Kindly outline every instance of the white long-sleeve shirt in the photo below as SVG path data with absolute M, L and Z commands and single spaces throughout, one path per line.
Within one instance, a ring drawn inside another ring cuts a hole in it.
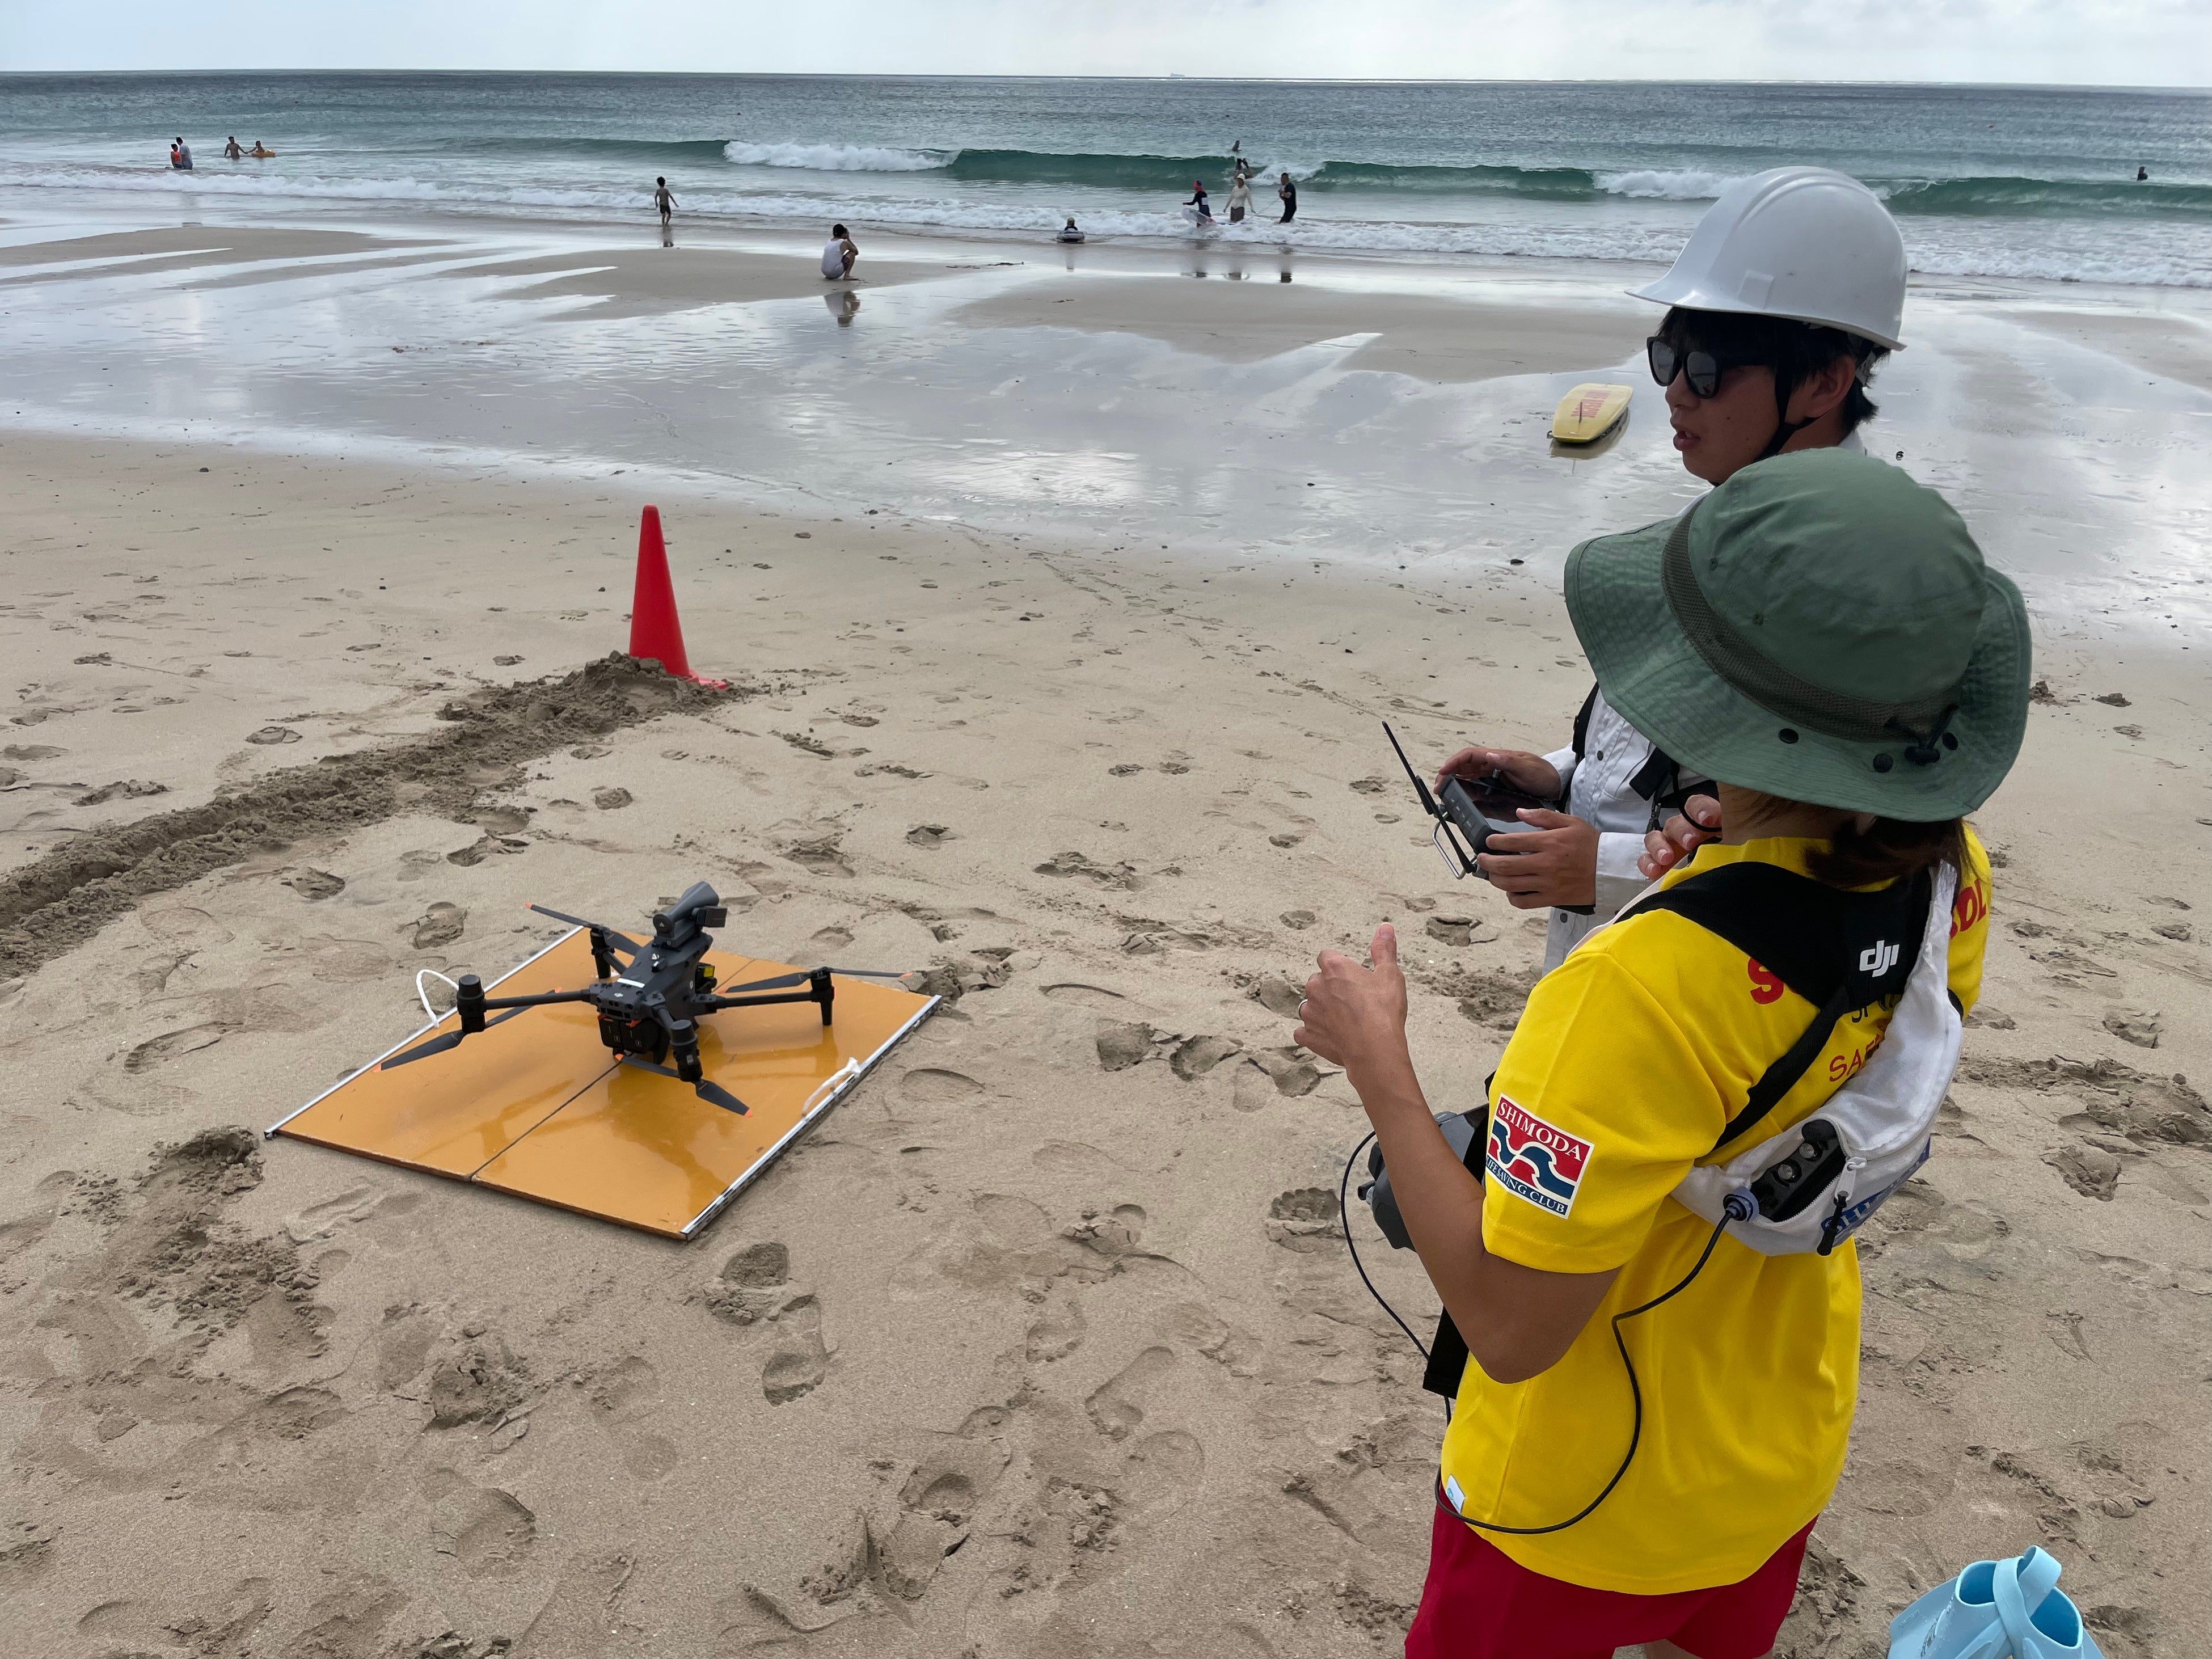
M 1650 884 L 1638 866 L 1659 794 L 1695 788 L 1711 791 L 1711 781 L 1687 768 L 1664 780 L 1645 775 L 1653 765 L 1655 745 L 1608 704 L 1601 693 L 1594 693 L 1581 757 L 1570 746 L 1547 755 L 1565 784 L 1564 811 L 1584 820 L 1599 831 L 1595 903 L 1588 916 L 1554 908 L 1550 913 L 1544 971 L 1556 968 L 1581 939 L 1607 922 Z M 1635 786 L 1639 779 L 1654 792 L 1649 798 Z

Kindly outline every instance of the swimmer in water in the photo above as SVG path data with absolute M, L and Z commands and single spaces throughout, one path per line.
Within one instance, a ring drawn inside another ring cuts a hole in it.
M 276 153 L 268 149 L 257 138 L 253 148 L 248 153 L 249 156 L 255 159 L 266 159 L 273 157 Z
M 174 170 L 193 170 L 193 163 L 190 150 L 179 136 L 173 140 L 170 157 L 170 164 Z
M 1057 241 L 1066 244 L 1079 244 L 1085 241 L 1085 235 L 1073 216 L 1069 216 L 1061 230 L 1058 233 Z
M 665 177 L 657 177 L 653 199 L 665 228 L 669 225 L 672 211 L 678 204 L 668 186 Z
M 222 154 L 226 159 L 234 160 L 241 159 L 245 153 L 234 135 L 228 137 Z

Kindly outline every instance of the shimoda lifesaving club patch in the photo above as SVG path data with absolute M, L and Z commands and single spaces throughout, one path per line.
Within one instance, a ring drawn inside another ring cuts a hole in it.
M 1486 1164 L 1489 1176 L 1509 1192 L 1560 1218 L 1569 1215 L 1591 1149 L 1590 1143 L 1565 1133 L 1500 1095 L 1492 1113 Z

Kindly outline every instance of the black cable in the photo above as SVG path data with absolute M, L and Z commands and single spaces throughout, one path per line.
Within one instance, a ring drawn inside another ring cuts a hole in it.
M 1707 1264 L 1726 1228 L 1732 1221 L 1748 1218 L 1757 1211 L 1747 1190 L 1729 1194 L 1722 1218 L 1717 1223 L 1695 1264 L 1680 1280 L 1656 1297 L 1611 1316 L 1612 1334 L 1630 1382 L 1632 1407 L 1632 1431 L 1628 1447 L 1618 1468 L 1599 1493 L 1577 1513 L 1565 1520 L 1540 1527 L 1513 1527 L 1476 1520 L 1451 1507 L 1439 1487 L 1436 1502 L 1462 1522 L 1481 1530 L 1514 1535 L 1540 1535 L 1561 1531 L 1585 1519 L 1604 1502 L 1625 1476 L 1640 1444 L 1644 1411 L 1640 1382 L 1620 1328 L 1623 1321 L 1653 1310 L 1685 1291 Z M 1372 1131 L 1356 1146 L 1345 1167 L 1340 1184 L 1340 1223 L 1352 1260 L 1369 1292 L 1426 1360 L 1430 1352 L 1372 1282 L 1360 1260 L 1349 1224 L 1348 1199 L 1350 1177 L 1361 1153 L 1377 1138 Z M 1448 1419 L 1452 1402 L 1447 1401 Z
M 1711 1232 L 1701 1255 L 1689 1273 L 1665 1292 L 1640 1305 L 1611 1316 L 1612 1333 L 1631 1385 L 1633 1413 L 1631 1439 L 1622 1461 L 1602 1490 L 1582 1510 L 1566 1520 L 1539 1527 L 1512 1527 L 1475 1520 L 1450 1507 L 1439 1489 L 1437 1503 L 1465 1523 L 1485 1531 L 1515 1535 L 1539 1535 L 1561 1531 L 1588 1517 L 1605 1501 L 1627 1472 L 1639 1443 L 1644 1412 L 1639 1380 L 1620 1329 L 1622 1321 L 1654 1310 L 1685 1290 L 1706 1265 L 1727 1225 L 1740 1218 L 1732 1204 Z
M 1377 1138 L 1371 1131 L 1356 1147 L 1347 1161 L 1340 1185 L 1340 1224 L 1353 1263 L 1369 1292 L 1411 1341 L 1426 1361 L 1430 1352 L 1372 1282 L 1362 1263 L 1349 1226 L 1347 1195 L 1352 1172 L 1360 1155 Z

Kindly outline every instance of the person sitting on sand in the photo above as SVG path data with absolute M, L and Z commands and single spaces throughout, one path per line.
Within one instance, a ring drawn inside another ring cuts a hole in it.
M 1684 468 L 1714 486 L 1770 455 L 1840 445 L 1858 448 L 1856 429 L 1876 412 L 1865 383 L 1898 340 L 1905 289 L 1905 257 L 1900 232 L 1879 200 L 1857 181 L 1820 169 L 1784 168 L 1732 185 L 1707 214 L 1670 272 L 1637 294 L 1671 306 L 1647 350 L 1652 375 L 1662 385 Z M 1648 835 L 1686 809 L 1691 830 L 1718 822 L 1705 780 L 1627 723 L 1595 686 L 1575 720 L 1570 744 L 1547 755 L 1485 746 L 1464 748 L 1448 759 L 1437 776 L 1497 777 L 1558 807 L 1522 813 L 1527 830 L 1492 838 L 1477 864 L 1516 908 L 1551 908 L 1544 963 L 1548 971 L 1644 885 Z M 1762 246 L 1802 249 L 1795 267 L 1808 275 L 1755 290 L 1735 238 L 1747 224 L 1764 237 Z
M 248 154 L 252 159 L 268 159 L 273 157 L 276 153 L 264 146 L 258 138 Z
M 234 135 L 228 137 L 222 152 L 225 158 L 232 160 L 242 159 L 245 153 Z
M 823 277 L 827 280 L 848 279 L 860 252 L 845 224 L 839 223 L 833 226 L 830 240 L 826 242 L 822 253 L 820 268 Z
M 1407 1047 L 1407 990 L 1390 926 L 1376 930 L 1370 967 L 1323 951 L 1291 1038 L 1344 1070 L 1371 1121 L 1405 1227 L 1445 1306 L 1428 1382 L 1455 1402 L 1443 1439 L 1427 1581 L 1405 1646 L 1408 1659 L 1585 1659 L 1642 1643 L 1651 1659 L 1767 1654 L 1790 1606 L 1808 1540 L 1844 1463 L 1859 1373 L 1861 1281 L 1852 1230 L 1916 1166 L 1956 1063 L 1960 1022 L 1978 996 L 1989 925 L 1990 860 L 1964 817 L 1993 793 L 2017 757 L 2027 713 L 2032 653 L 2024 603 L 1942 498 L 1882 460 L 1827 447 L 1744 467 L 1678 520 L 1583 543 L 1567 562 L 1566 608 L 1605 696 L 1669 753 L 1719 781 L 1726 833 L 1537 983 L 1498 1065 L 1466 1163 L 1437 1128 Z M 1800 1144 L 1850 1146 L 1823 1112 L 1873 1054 L 1908 1132 L 1878 1185 L 1853 1186 L 1843 1152 L 1814 1166 L 1797 1232 L 1766 1199 Z M 1776 1142 L 1757 1177 L 1734 1160 Z M 1782 941 L 1755 957 L 1729 932 Z
M 665 176 L 657 176 L 653 198 L 664 228 L 668 227 L 673 211 L 678 204 L 667 185 Z

